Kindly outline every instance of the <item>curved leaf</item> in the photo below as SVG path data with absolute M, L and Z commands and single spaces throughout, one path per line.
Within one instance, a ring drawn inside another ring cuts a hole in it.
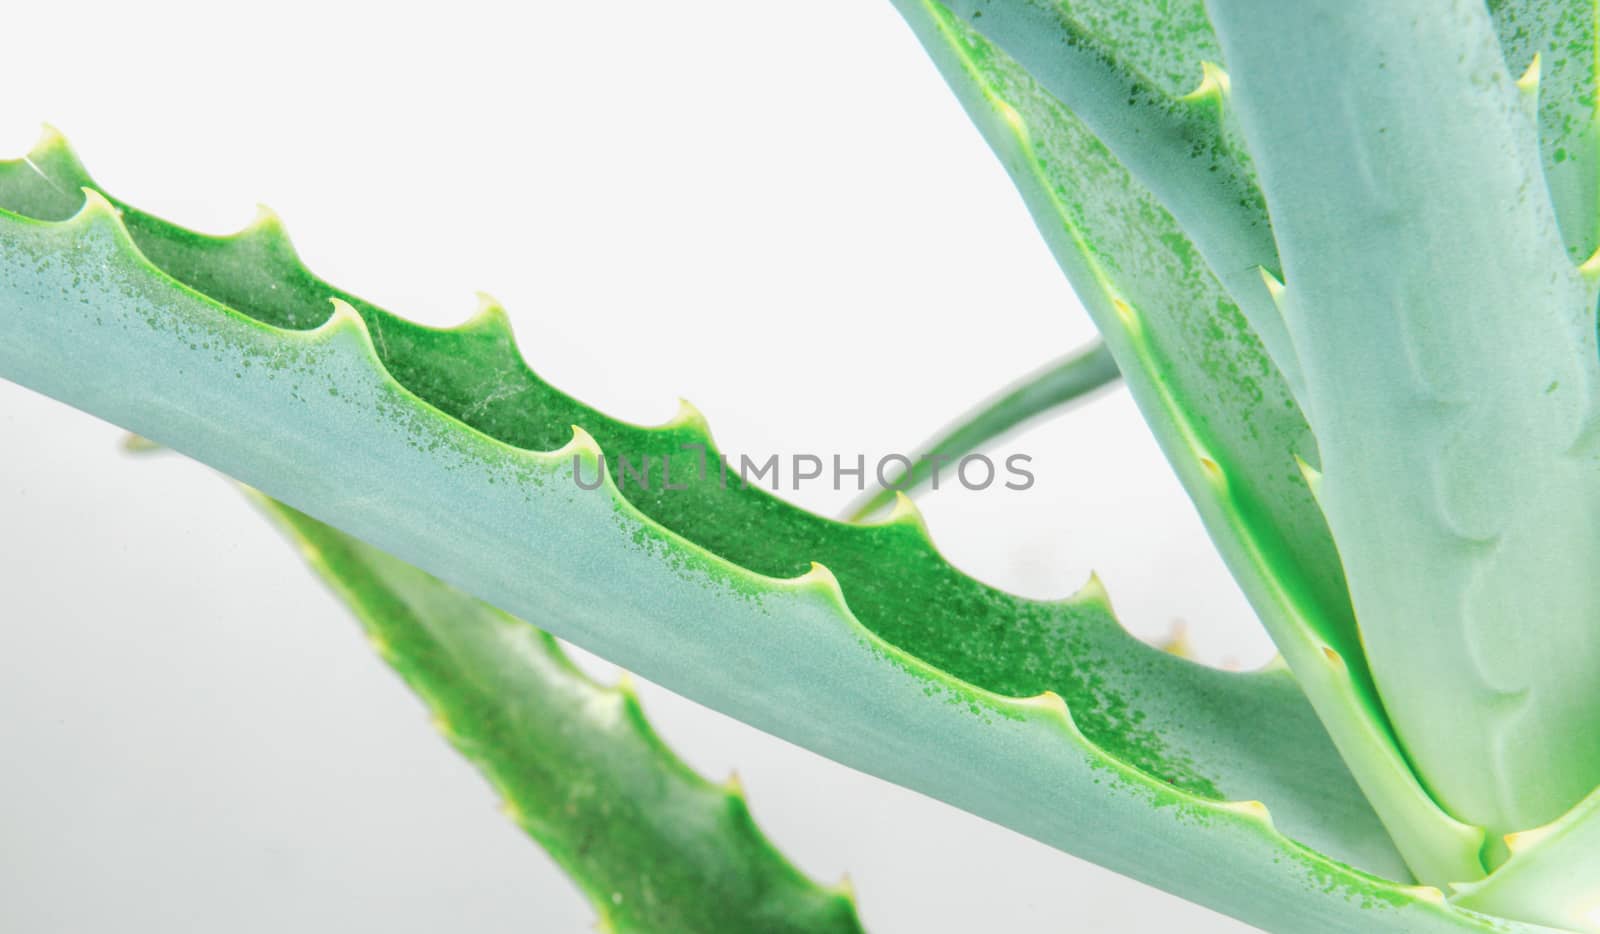
M 1209 0 L 1209 8 L 1234 76 L 1233 103 L 1273 214 L 1287 284 L 1278 297 L 1305 372 L 1304 404 L 1317 438 L 1323 476 L 1317 493 L 1346 571 L 1368 661 L 1398 735 L 1419 775 L 1450 814 L 1500 835 L 1553 821 L 1600 783 L 1600 753 L 1574 738 L 1600 734 L 1599 645 L 1585 627 L 1600 611 L 1591 568 L 1600 563 L 1599 359 L 1595 339 L 1596 284 L 1568 257 L 1544 181 L 1533 116 L 1506 64 L 1489 12 L 1457 1 Z
M 1600 791 L 1592 792 L 1573 809 L 1548 825 L 1506 836 L 1508 859 L 1485 879 L 1456 886 L 1458 904 L 1510 917 L 1516 917 L 1562 929 L 1594 934 L 1600 931 L 1600 898 L 1596 898 L 1593 883 L 1596 874 L 1595 857 L 1600 851 Z
M 822 889 L 782 858 L 755 826 L 737 782 L 714 786 L 677 759 L 652 731 L 630 686 L 603 688 L 572 665 L 552 636 L 475 600 L 426 573 L 278 502 L 253 493 L 256 503 L 299 547 L 304 558 L 356 615 L 375 647 L 431 709 L 440 732 L 484 773 L 505 801 L 506 811 L 564 868 L 586 893 L 606 932 L 860 932 L 849 888 Z
M 344 299 L 301 269 L 273 223 L 231 238 L 204 238 L 90 194 L 76 215 L 54 222 L 0 211 L 0 373 L 209 463 L 499 606 L 548 621 L 553 631 L 662 684 L 837 760 L 909 786 L 1214 908 L 1269 928 L 1316 922 L 1327 931 L 1506 930 L 1500 922 L 1442 904 L 1436 890 L 1397 884 L 1349 867 L 1340 858 L 1394 873 L 1399 863 L 1285 672 L 1238 675 L 1204 669 L 1141 644 L 1119 629 L 1096 589 L 1064 602 L 1029 602 L 988 589 L 944 564 L 911 516 L 864 528 L 812 516 L 761 492 L 700 479 L 679 490 L 616 486 L 590 433 L 577 428 L 565 448 L 540 453 L 530 440 L 556 435 L 569 415 L 607 437 L 616 450 L 676 455 L 684 442 L 711 443 L 692 414 L 659 429 L 637 429 L 587 410 L 536 380 L 517 358 L 502 316 L 491 309 L 456 330 L 429 330 Z M 56 143 L 0 173 L 4 205 L 44 204 L 63 179 L 41 175 L 40 164 L 64 171 L 76 164 Z M 1284 829 L 1334 858 L 1284 836 L 1259 802 L 1219 800 L 1218 795 L 1270 800 Z M 785 580 L 807 552 L 830 558 L 838 576 L 818 564 Z M 319 323 L 316 310 L 331 291 L 334 311 Z
M 1084 348 L 1012 385 L 995 398 L 962 416 L 954 425 L 918 449 L 924 452 L 887 487 L 871 493 L 850 509 L 851 521 L 859 521 L 892 504 L 898 492 L 906 494 L 932 480 L 936 488 L 940 468 L 959 463 L 962 457 L 1033 418 L 1087 398 L 1119 377 L 1115 362 L 1101 341 Z
M 1230 295 L 1171 215 L 1091 129 L 1016 62 L 934 0 L 898 0 L 897 5 L 1016 183 L 1042 232 L 1116 358 L 1125 380 L 1221 553 L 1415 873 L 1436 885 L 1480 876 L 1481 832 L 1444 815 L 1416 779 L 1396 743 L 1366 666 L 1342 570 L 1324 520 L 1304 481 L 1295 456 L 1313 457 L 1316 445 L 1291 394 Z M 1213 80 L 1203 97 L 1222 107 L 1223 85 Z M 1035 0 L 1015 0 L 1031 11 Z
M 1247 154 L 1236 144 L 1224 118 L 1225 74 L 1215 67 L 1217 46 L 1200 0 L 939 0 L 941 8 L 961 19 L 1062 105 L 1180 225 L 1188 247 L 1202 257 L 1225 287 L 1292 391 L 1300 384 L 1299 369 L 1283 322 L 1256 270 L 1278 268 L 1271 227 Z M 902 10 L 924 6 L 896 0 Z

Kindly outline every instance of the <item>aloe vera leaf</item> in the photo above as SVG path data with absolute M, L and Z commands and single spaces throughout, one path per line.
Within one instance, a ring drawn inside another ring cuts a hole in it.
M 1488 0 L 1507 64 L 1513 74 L 1519 74 L 1526 93 L 1535 96 L 1544 173 L 1571 260 L 1582 262 L 1600 248 L 1600 111 L 1597 107 L 1597 70 L 1600 66 L 1600 13 L 1594 0 Z
M 954 425 L 917 449 L 924 452 L 887 487 L 871 493 L 850 509 L 851 522 L 862 520 L 894 502 L 897 493 L 908 494 L 936 477 L 939 468 L 958 464 L 961 458 L 1031 419 L 1085 399 L 1119 377 L 1115 362 L 1102 342 L 1097 341 L 1009 386 L 995 397 L 957 419 Z
M 1546 826 L 1508 835 L 1504 840 L 1509 855 L 1505 862 L 1485 879 L 1456 886 L 1455 901 L 1464 906 L 1562 929 L 1591 933 L 1600 932 L 1600 899 L 1594 891 L 1595 854 L 1600 851 L 1600 791 L 1591 792 L 1578 806 Z
M 274 500 L 252 493 L 252 498 L 294 543 L 312 568 L 349 607 L 378 651 L 429 707 L 442 734 L 481 770 L 504 800 L 507 813 L 554 858 L 583 890 L 607 932 L 699 932 L 726 931 L 814 932 L 862 930 L 849 888 L 820 888 L 784 859 L 755 826 L 738 783 L 711 784 L 678 759 L 650 728 L 636 695 L 626 682 L 610 689 L 593 682 L 572 664 L 550 635 L 453 589 L 433 576 Z
M 1247 156 L 1230 134 L 1220 96 L 1226 89 L 1226 75 L 1212 65 L 1220 57 L 1200 0 L 940 0 L 941 5 L 1005 54 L 1074 115 L 1181 227 L 1189 246 L 1210 267 L 1244 315 L 1291 392 L 1298 393 L 1299 371 L 1279 312 L 1256 270 L 1278 268 L 1271 227 Z
M 1382 859 L 1387 844 L 1285 671 L 1243 676 L 1203 669 L 1140 644 L 1117 627 L 1102 594 L 1043 604 L 985 590 L 938 559 L 920 525 L 901 520 L 870 528 L 835 523 L 734 485 L 734 499 L 765 504 L 749 525 L 731 525 L 721 486 L 699 484 L 700 497 L 637 499 L 685 526 L 692 509 L 728 535 L 712 550 L 655 521 L 609 479 L 592 436 L 577 429 L 564 449 L 545 453 L 514 446 L 425 403 L 384 368 L 376 335 L 353 305 L 339 301 L 331 318 L 306 331 L 280 327 L 216 302 L 151 265 L 128 231 L 191 248 L 191 280 L 251 282 L 262 302 L 278 301 L 295 281 L 262 272 L 262 256 L 292 257 L 273 224 L 233 238 L 208 238 L 178 230 L 91 193 L 77 216 L 51 223 L 0 212 L 0 373 L 208 462 L 314 515 L 335 516 L 344 529 L 488 601 L 547 621 L 559 634 L 709 705 L 843 762 L 926 793 L 1254 924 L 1287 930 L 1313 918 L 1328 931 L 1531 930 L 1442 904 L 1437 890 L 1388 881 L 1346 865 Z M 489 312 L 453 331 L 418 329 L 365 305 L 382 327 L 390 363 L 447 405 L 451 379 L 470 372 L 506 393 L 459 414 L 546 422 L 574 411 L 515 362 L 502 317 Z M 619 443 L 707 439 L 698 420 L 684 417 L 665 429 L 634 429 L 582 409 L 581 414 Z M 795 544 L 836 557 L 844 577 L 819 566 L 784 580 L 731 562 L 728 553 L 762 564 L 778 561 Z M 983 684 L 973 684 L 904 650 L 860 620 L 949 659 Z M 1048 691 L 1027 699 L 995 693 L 1008 679 L 1059 682 L 1072 700 Z M 871 614 L 887 607 L 917 617 L 903 630 Z M 1257 801 L 1217 801 L 1237 788 L 1274 804 L 1277 823 Z M 448 351 L 428 365 L 415 356 L 427 341 Z M 8 164 L 0 191 L 29 176 Z M 865 560 L 852 563 L 846 541 L 860 542 Z M 600 487 L 585 491 L 575 478 L 599 476 Z
M 1438 885 L 1480 876 L 1483 833 L 1443 813 L 1415 777 L 1394 739 L 1365 662 L 1339 561 L 1323 518 L 1295 462 L 1297 455 L 1312 456 L 1316 445 L 1290 393 L 1228 294 L 1173 219 L 1084 124 L 1013 60 L 934 0 L 901 0 L 896 4 L 1017 185 L 1042 232 L 1116 359 L 1131 393 L 1233 573 L 1417 877 Z
M 348 305 L 314 332 L 287 332 L 244 319 L 177 286 L 116 262 L 136 256 L 113 211 L 98 199 L 66 225 L 37 225 L 31 232 L 62 236 L 33 255 L 45 263 L 2 263 L 15 298 L 13 271 L 43 278 L 21 303 L 7 306 L 5 321 L 27 306 L 83 336 L 105 328 L 114 333 L 84 360 L 99 374 L 133 365 L 147 371 L 139 401 L 105 388 L 100 409 L 172 413 L 144 419 L 198 447 L 231 448 L 214 460 L 250 460 L 268 479 L 286 479 L 318 501 L 461 577 L 544 606 L 575 635 L 639 669 L 675 675 L 712 665 L 721 677 L 697 685 L 696 696 L 820 750 L 1000 818 L 1046 831 L 1046 838 L 1108 847 L 1101 857 L 1134 874 L 1158 878 L 1264 923 L 1326 911 L 1333 930 L 1483 929 L 1490 921 L 1437 904 L 1430 893 L 1365 876 L 1292 844 L 1274 830 L 1259 804 L 1212 802 L 1131 768 L 1081 738 L 1059 697 L 1008 700 L 950 678 L 873 637 L 850 616 L 835 579 L 820 567 L 793 581 L 763 578 L 694 548 L 631 509 L 609 483 L 597 495 L 581 496 L 571 474 L 600 469 L 599 451 L 583 433 L 565 450 L 545 455 L 506 447 L 425 407 L 384 374 L 364 324 Z M 197 385 L 229 387 L 206 403 L 218 419 L 196 420 L 184 411 Z M 1217 867 L 1204 862 L 1220 850 L 1239 854 L 1223 892 L 1216 892 Z M 296 415 L 288 432 L 281 416 L 263 417 L 261 404 L 286 398 Z M 9 261 L 25 243 L 24 228 L 11 228 L 4 240 Z M 1169 844 L 1155 860 L 1137 841 L 1150 835 Z M 68 316 L 84 297 L 98 324 Z M 1205 837 L 1186 851 L 1172 835 Z M 43 371 L 59 373 L 60 356 L 40 361 Z M 76 398 L 99 380 L 73 381 Z M 618 628 L 616 618 L 650 622 Z M 1279 903 L 1261 895 L 1291 890 Z
M 1318 494 L 1345 568 L 1371 668 L 1403 747 L 1424 782 L 1449 813 L 1499 835 L 1547 823 L 1600 784 L 1600 749 L 1572 738 L 1600 734 L 1600 708 L 1594 683 L 1600 648 L 1584 624 L 1600 615 L 1591 569 L 1600 563 L 1600 475 L 1595 468 L 1595 404 L 1600 375 L 1594 333 L 1595 286 L 1568 258 L 1544 183 L 1534 121 L 1504 60 L 1488 11 L 1479 4 L 1434 0 L 1416 3 L 1211 0 L 1209 7 L 1233 75 L 1232 101 L 1273 215 L 1287 286 L 1279 295 L 1306 379 L 1303 401 L 1318 441 L 1322 477 Z
M 1078 728 L 1122 759 L 1189 791 L 1219 799 L 1239 797 L 1232 789 L 1279 773 L 1283 788 L 1266 796 L 1281 823 L 1323 851 L 1397 878 L 1405 875 L 1342 769 L 1334 769 L 1314 720 L 1283 673 L 1262 676 L 1258 684 L 1279 683 L 1262 700 L 1240 695 L 1239 681 L 1190 665 L 1176 665 L 1121 630 L 1096 585 L 1078 601 L 1026 601 L 991 589 L 955 570 L 937 554 L 915 509 L 907 504 L 878 526 L 860 527 L 830 521 L 795 508 L 760 489 L 694 467 L 721 459 L 701 419 L 690 409 L 662 429 L 639 429 L 590 410 L 542 382 L 522 363 L 501 310 L 491 304 L 461 328 L 443 331 L 418 327 L 321 282 L 301 266 L 276 220 L 268 215 L 239 236 L 219 238 L 192 234 L 124 205 L 114 209 L 127 231 L 138 231 L 138 260 L 161 255 L 164 269 L 263 318 L 303 329 L 329 325 L 316 317 L 326 295 L 335 295 L 371 334 L 386 372 L 464 422 L 500 439 L 557 443 L 581 423 L 619 449 L 615 463 L 643 464 L 649 456 L 674 459 L 667 479 L 686 489 L 642 485 L 634 471 L 620 471 L 621 494 L 648 516 L 745 568 L 773 575 L 809 573 L 818 558 L 849 587 L 853 614 L 898 647 L 984 689 L 1021 698 L 1049 691 L 1068 699 Z M 91 181 L 59 135 L 51 133 L 25 161 L 0 165 L 0 203 L 56 209 L 55 194 Z M 1272 738 L 1253 723 L 1222 722 L 1235 735 L 1223 744 L 1211 724 L 1188 746 L 1189 722 L 1210 707 L 1273 709 L 1297 744 L 1315 750 L 1302 771 L 1295 762 L 1280 771 L 1281 748 L 1292 741 Z M 1328 813 L 1343 813 L 1333 839 L 1318 840 Z M 1153 679 L 1180 689 L 1165 701 L 1146 681 Z M 1122 676 L 1107 680 L 1107 664 Z

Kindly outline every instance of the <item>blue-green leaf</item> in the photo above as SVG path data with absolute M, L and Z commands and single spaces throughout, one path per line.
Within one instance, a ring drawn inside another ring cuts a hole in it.
M 1119 157 L 1123 155 L 1018 62 L 934 0 L 901 0 L 898 6 L 1011 174 L 1048 242 L 1117 360 L 1131 393 L 1195 504 L 1213 539 L 1415 873 L 1436 884 L 1479 876 L 1482 833 L 1445 815 L 1417 781 L 1393 737 L 1366 665 L 1338 555 L 1295 460 L 1315 457 L 1315 443 L 1283 377 L 1219 276 L 1164 204 Z M 1042 59 L 1082 29 L 1076 4 L 1059 32 L 1011 37 Z M 1159 34 L 1174 61 L 1196 61 L 1207 47 L 1209 28 Z M 1067 17 L 1060 5 L 1026 0 L 995 0 L 976 21 L 992 32 L 1000 9 L 1016 6 L 1025 20 L 1047 6 Z M 1225 104 L 1225 82 L 1215 72 L 1190 105 L 1218 111 Z M 1148 48 L 1114 31 L 1101 48 Z M 1114 56 L 1097 60 L 1137 79 L 1138 70 Z M 1157 85 L 1149 100 L 1171 93 Z M 1111 18 L 1112 25 L 1150 21 Z
M 299 267 L 274 224 L 227 239 L 192 235 L 91 192 L 76 215 L 52 222 L 0 211 L 0 373 L 201 459 L 490 603 L 546 623 L 552 631 L 695 699 L 838 760 L 934 796 L 1266 928 L 1314 923 L 1331 932 L 1506 930 L 1498 921 L 1441 903 L 1439 894 L 1351 867 L 1402 876 L 1396 855 L 1286 672 L 1240 675 L 1211 671 L 1142 645 L 1119 629 L 1096 588 L 1065 601 L 1034 603 L 991 590 L 949 568 L 909 515 L 878 526 L 849 526 L 805 513 L 763 493 L 683 470 L 688 489 L 662 490 L 613 482 L 596 439 L 633 458 L 711 442 L 692 413 L 658 430 L 617 423 L 548 388 L 520 364 L 501 316 L 491 309 L 457 330 L 421 329 L 324 285 Z M 37 166 L 72 167 L 67 153 L 0 170 L 0 204 L 43 203 Z M 556 451 L 537 446 L 554 435 L 572 439 Z
M 1318 495 L 1345 568 L 1370 667 L 1402 745 L 1425 784 L 1450 814 L 1499 836 L 1552 821 L 1600 784 L 1600 749 L 1573 738 L 1600 735 L 1600 647 L 1585 623 L 1600 617 L 1592 570 L 1600 561 L 1600 464 L 1595 427 L 1600 368 L 1595 341 L 1596 285 L 1569 258 L 1543 177 L 1535 121 L 1504 59 L 1490 15 L 1482 4 L 1456 1 L 1209 0 L 1233 79 L 1232 101 L 1270 207 L 1286 280 L 1279 299 L 1306 380 L 1302 403 L 1317 438 L 1322 478 Z

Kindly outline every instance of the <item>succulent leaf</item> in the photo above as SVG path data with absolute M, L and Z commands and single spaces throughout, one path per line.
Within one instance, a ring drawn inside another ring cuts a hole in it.
M 1281 317 L 1253 271 L 1259 267 L 1278 268 L 1271 227 L 1247 154 L 1237 144 L 1226 120 L 1226 83 L 1214 63 L 1221 59 L 1200 0 L 1074 0 L 941 0 L 942 5 L 1014 62 L 1046 94 L 1057 100 L 1180 225 L 1188 247 L 1204 260 L 1230 294 L 1290 390 L 1296 393 L 1300 376 Z
M 1041 230 L 1112 351 L 1132 394 L 1224 557 L 1415 874 L 1435 886 L 1478 877 L 1483 833 L 1444 814 L 1415 777 L 1394 738 L 1366 666 L 1342 570 L 1324 520 L 1300 470 L 1300 457 L 1315 458 L 1316 445 L 1287 385 L 1230 294 L 1172 214 L 1093 129 L 1018 62 L 935 0 L 899 0 L 898 7 L 1013 178 Z M 1219 49 L 1172 40 L 1173 59 L 1199 63 Z M 1252 286 L 1277 307 L 1277 280 L 1265 268 L 1251 267 Z M 1006 3 L 984 6 L 984 30 Z M 1017 0 L 1032 16 L 1041 4 Z
M 1583 0 L 894 0 L 1006 168 L 1103 335 L 1105 347 L 1017 389 L 934 443 L 933 455 L 962 453 L 1057 398 L 1087 391 L 1119 370 L 1286 664 L 1247 675 L 1217 673 L 1140 644 L 1121 629 L 1097 580 L 1066 601 L 1026 601 L 984 586 L 944 563 L 906 496 L 883 523 L 839 524 L 791 507 L 735 475 L 692 406 L 655 429 L 608 419 L 533 376 L 492 300 L 459 328 L 420 328 L 321 281 L 303 268 L 274 216 L 228 238 L 196 235 L 110 199 L 54 135 L 26 159 L 0 165 L 0 373 L 188 452 L 295 505 L 266 501 L 511 803 L 510 810 L 575 873 L 613 929 L 859 929 L 849 897 L 818 889 L 769 849 L 735 788 L 711 788 L 658 746 L 632 699 L 583 681 L 548 638 L 478 599 L 538 618 L 574 641 L 757 726 L 1264 927 L 1343 931 L 1600 931 L 1588 855 L 1600 840 L 1600 753 L 1581 739 L 1600 733 L 1600 644 L 1580 625 L 1600 614 L 1590 580 L 1600 543 L 1600 4 Z M 620 861 L 575 842 L 558 817 L 574 776 L 589 791 L 657 781 L 650 813 L 598 816 L 631 842 Z M 612 742 L 605 754 L 534 710 L 565 705 Z M 553 749 L 576 768 L 565 787 L 537 755 Z M 659 899 L 708 882 L 715 897 Z M 662 858 L 690 827 L 686 860 Z
M 1454 900 L 1460 905 L 1506 917 L 1517 917 L 1556 928 L 1593 934 L 1600 931 L 1600 899 L 1595 892 L 1595 854 L 1600 852 L 1600 791 L 1593 792 L 1567 814 L 1547 825 L 1507 835 L 1505 841 L 1508 859 L 1485 879 L 1456 886 Z
M 708 782 L 677 758 L 654 733 L 627 682 L 609 688 L 598 685 L 574 666 L 549 634 L 480 602 L 404 562 L 267 497 L 251 496 L 297 546 L 309 564 L 350 608 L 379 652 L 428 706 L 442 735 L 481 770 L 504 800 L 506 812 L 553 857 L 583 890 L 606 931 L 695 934 L 724 931 L 803 932 L 858 932 L 862 929 L 849 890 L 817 886 L 783 858 L 755 826 L 739 788 Z
M 422 329 L 322 283 L 299 266 L 274 224 L 219 239 L 182 231 L 87 189 L 78 212 L 61 221 L 26 217 L 13 209 L 52 200 L 41 188 L 71 191 L 72 178 L 43 171 L 77 166 L 56 140 L 0 177 L 0 373 L 209 463 L 498 607 L 547 622 L 552 631 L 680 692 L 830 757 L 926 793 L 1263 927 L 1315 922 L 1329 932 L 1507 930 L 1500 922 L 1438 902 L 1436 894 L 1350 867 L 1402 876 L 1398 859 L 1286 671 L 1239 675 L 1205 669 L 1138 643 L 1118 627 L 1098 589 L 1066 601 L 1029 602 L 986 588 L 943 563 L 915 521 L 855 527 L 808 514 L 760 491 L 682 471 L 687 489 L 652 489 L 611 479 L 597 438 L 619 455 L 680 457 L 683 443 L 711 443 L 697 417 L 646 430 L 595 413 L 537 380 L 521 363 L 501 315 L 489 310 L 456 330 Z
M 1232 79 L 1231 100 L 1270 207 L 1286 285 L 1281 303 L 1306 385 L 1300 400 L 1318 441 L 1319 502 L 1330 524 L 1345 569 L 1371 670 L 1401 743 L 1426 786 L 1451 815 L 1499 835 L 1554 820 L 1600 783 L 1600 753 L 1578 738 L 1600 735 L 1593 671 L 1600 669 L 1600 644 L 1577 622 L 1600 618 L 1600 597 L 1589 570 L 1600 560 L 1600 484 L 1595 431 L 1600 372 L 1592 320 L 1597 291 L 1567 255 L 1544 178 L 1534 123 L 1483 4 L 1441 0 L 1414 3 L 1208 0 Z
M 1119 377 L 1115 362 L 1102 342 L 1096 341 L 1090 346 L 1073 353 L 1010 386 L 988 402 L 961 416 L 951 427 L 917 449 L 922 452 L 907 470 L 897 475 L 888 486 L 866 496 L 850 510 L 852 522 L 863 520 L 895 501 L 899 493 L 907 495 L 924 484 L 936 480 L 940 469 L 958 464 L 962 458 L 1027 421 L 1084 400 Z

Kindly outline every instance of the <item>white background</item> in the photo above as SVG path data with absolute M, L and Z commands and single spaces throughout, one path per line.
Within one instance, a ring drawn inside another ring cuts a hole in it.
M 614 414 L 645 423 L 666 420 L 682 395 L 705 411 L 722 446 L 737 453 L 880 453 L 911 448 L 971 403 L 1093 333 L 1000 170 L 886 1 L 631 3 L 437 4 L 426 16 L 391 5 L 25 4 L 6 11 L 0 152 L 23 154 L 46 119 L 65 129 L 97 177 L 126 200 L 195 228 L 220 233 L 244 225 L 260 200 L 279 210 L 313 270 L 406 316 L 439 325 L 466 318 L 479 288 L 508 305 L 528 360 L 555 384 Z M 118 453 L 119 430 L 3 382 L 0 389 L 0 930 L 44 934 L 89 931 L 582 931 L 591 912 L 543 854 L 501 818 L 485 785 L 431 730 L 421 709 L 279 538 L 218 476 L 178 458 L 133 461 Z M 825 881 L 851 873 L 874 931 L 1242 931 L 1243 927 L 922 797 L 837 766 L 647 685 L 646 707 L 671 744 L 714 779 L 738 766 L 758 821 L 803 868 Z M 956 564 L 998 585 L 1038 597 L 1069 594 L 1097 568 L 1130 629 L 1153 639 L 1185 620 L 1205 661 L 1260 664 L 1271 652 L 1123 392 L 1008 440 L 998 451 L 1032 454 L 1040 482 L 1028 493 L 943 491 L 921 498 L 935 541 Z M 808 507 L 835 513 L 850 495 L 814 485 L 790 495 Z

